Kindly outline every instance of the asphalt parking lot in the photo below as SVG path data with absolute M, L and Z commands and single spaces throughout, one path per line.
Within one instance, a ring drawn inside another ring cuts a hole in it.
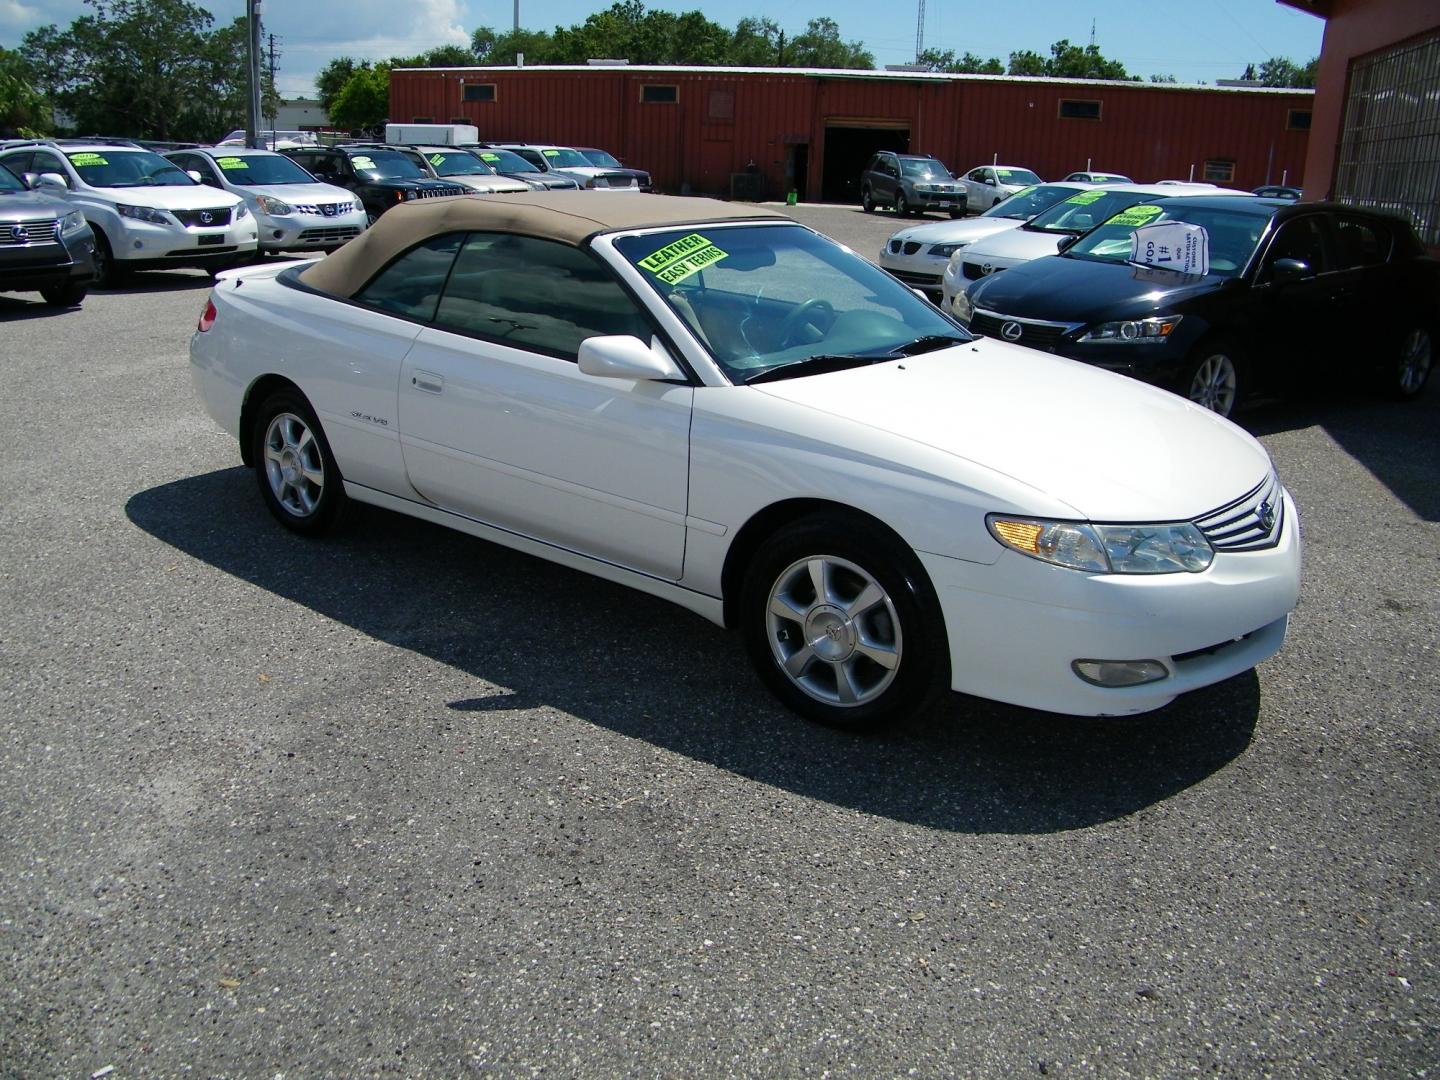
M 1073 720 L 958 697 L 886 736 L 858 739 L 811 726 L 781 710 L 749 671 L 739 639 L 658 600 L 391 513 L 362 508 L 346 533 L 318 544 L 284 533 L 268 516 L 230 438 L 203 413 L 190 387 L 186 349 L 209 282 L 190 271 L 148 275 L 54 315 L 32 294 L 0 295 L 0 478 L 0 1077 L 210 1077 L 535 1076 L 583 1077 L 1436 1076 L 1440 1071 L 1440 744 L 1440 384 L 1409 406 L 1346 387 L 1244 413 L 1301 507 L 1307 547 L 1305 588 L 1284 651 L 1254 671 L 1133 720 Z M 796 207 L 796 216 L 872 257 L 897 220 L 841 207 Z

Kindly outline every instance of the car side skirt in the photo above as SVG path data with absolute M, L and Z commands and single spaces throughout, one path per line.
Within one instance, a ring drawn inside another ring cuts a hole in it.
M 489 525 L 447 510 L 346 481 L 344 486 L 347 495 L 355 500 L 424 520 L 628 587 L 676 604 L 724 627 L 724 606 L 722 600 L 678 585 L 519 534 Z

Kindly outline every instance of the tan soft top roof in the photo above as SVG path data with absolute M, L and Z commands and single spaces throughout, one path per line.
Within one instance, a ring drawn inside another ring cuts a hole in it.
M 711 199 L 617 192 L 554 191 L 478 196 L 455 196 L 405 203 L 387 212 L 365 233 L 301 273 L 300 280 L 307 286 L 335 296 L 351 297 L 395 256 L 428 237 L 451 232 L 474 231 L 505 232 L 545 238 L 579 246 L 598 233 L 743 220 L 790 220 L 779 212 L 750 205 L 726 203 Z

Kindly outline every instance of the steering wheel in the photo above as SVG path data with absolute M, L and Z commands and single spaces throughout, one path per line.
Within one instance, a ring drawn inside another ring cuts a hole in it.
M 817 341 L 823 339 L 835 321 L 836 315 L 833 305 L 827 300 L 820 298 L 812 298 L 800 304 L 785 316 L 780 329 L 782 348 L 803 343 L 795 338 L 804 330 L 812 331 L 814 335 L 808 341 Z

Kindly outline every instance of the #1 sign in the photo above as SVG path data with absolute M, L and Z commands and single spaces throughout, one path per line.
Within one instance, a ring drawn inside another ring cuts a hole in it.
M 1192 275 L 1206 275 L 1209 271 L 1209 251 L 1208 234 L 1203 226 L 1182 222 L 1164 222 L 1159 224 L 1137 227 L 1132 234 L 1130 262 Z

